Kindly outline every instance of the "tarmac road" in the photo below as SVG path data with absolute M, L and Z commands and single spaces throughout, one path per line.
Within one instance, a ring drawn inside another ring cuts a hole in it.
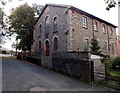
M 2 91 L 28 91 L 32 88 L 36 87 L 37 86 L 44 88 L 45 91 L 80 91 L 78 93 L 82 92 L 83 90 L 83 93 L 86 92 L 92 92 L 96 93 L 100 92 L 109 93 L 116 93 L 109 89 L 101 87 L 95 86 L 93 86 L 89 84 L 78 80 L 70 77 L 69 76 L 65 76 L 53 71 L 36 65 L 23 61 L 17 60 L 18 59 L 13 59 L 5 57 L 3 57 L 2 60 Z M 69 93 L 71 92 L 67 92 Z M 74 93 L 76 92 L 72 92 Z

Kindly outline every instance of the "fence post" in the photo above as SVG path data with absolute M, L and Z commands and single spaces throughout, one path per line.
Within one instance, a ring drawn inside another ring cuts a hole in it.
M 94 82 L 94 62 L 92 61 L 90 61 L 91 65 L 90 63 L 91 68 L 90 70 L 91 72 L 90 71 L 91 75 L 91 82 Z

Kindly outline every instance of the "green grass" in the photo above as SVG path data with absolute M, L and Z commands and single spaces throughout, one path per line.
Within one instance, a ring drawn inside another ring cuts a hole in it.
M 110 72 L 110 75 L 113 76 L 119 76 L 120 78 L 120 71 L 114 71 L 114 70 Z

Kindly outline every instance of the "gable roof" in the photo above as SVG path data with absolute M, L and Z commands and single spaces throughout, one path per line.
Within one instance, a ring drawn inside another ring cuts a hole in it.
M 43 13 L 47 6 L 51 6 L 56 7 L 66 8 L 76 11 L 78 13 L 85 15 L 89 17 L 97 20 L 109 25 L 115 27 L 115 28 L 118 27 L 106 21 L 95 16 L 84 11 L 75 7 L 70 5 L 66 5 L 56 4 L 46 4 L 39 16 L 36 22 L 34 23 L 36 24 Z
M 43 13 L 47 6 L 52 6 L 56 7 L 67 8 L 72 7 L 68 5 L 55 4 L 46 4 L 40 14 L 35 23 L 36 24 Z
M 0 47 L 0 50 L 9 51 L 11 51 L 9 49 L 2 47 Z

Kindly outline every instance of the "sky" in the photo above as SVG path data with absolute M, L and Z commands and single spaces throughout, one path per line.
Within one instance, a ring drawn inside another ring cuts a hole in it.
M 12 7 L 13 8 L 14 8 L 20 5 L 20 4 L 24 4 L 26 2 L 30 5 L 32 5 L 32 3 L 40 4 L 41 5 L 45 5 L 46 3 L 61 4 L 67 5 L 71 5 L 82 10 L 87 12 L 106 21 L 111 23 L 117 26 L 118 26 L 118 6 L 117 6 L 114 8 L 110 9 L 110 11 L 108 11 L 105 9 L 107 6 L 107 4 L 105 4 L 104 0 L 23 0 L 22 2 L 16 1 L 18 0 L 13 0 L 13 1 L 7 4 L 5 8 L 5 12 L 9 15 Z M 6 42 L 7 43 L 2 46 L 6 48 L 7 48 L 11 50 L 12 50 L 11 44 L 14 42 L 15 42 L 15 37 L 11 37 L 13 38 L 11 40 L 7 40 Z M 118 2 L 118 0 L 114 0 L 117 2 Z

